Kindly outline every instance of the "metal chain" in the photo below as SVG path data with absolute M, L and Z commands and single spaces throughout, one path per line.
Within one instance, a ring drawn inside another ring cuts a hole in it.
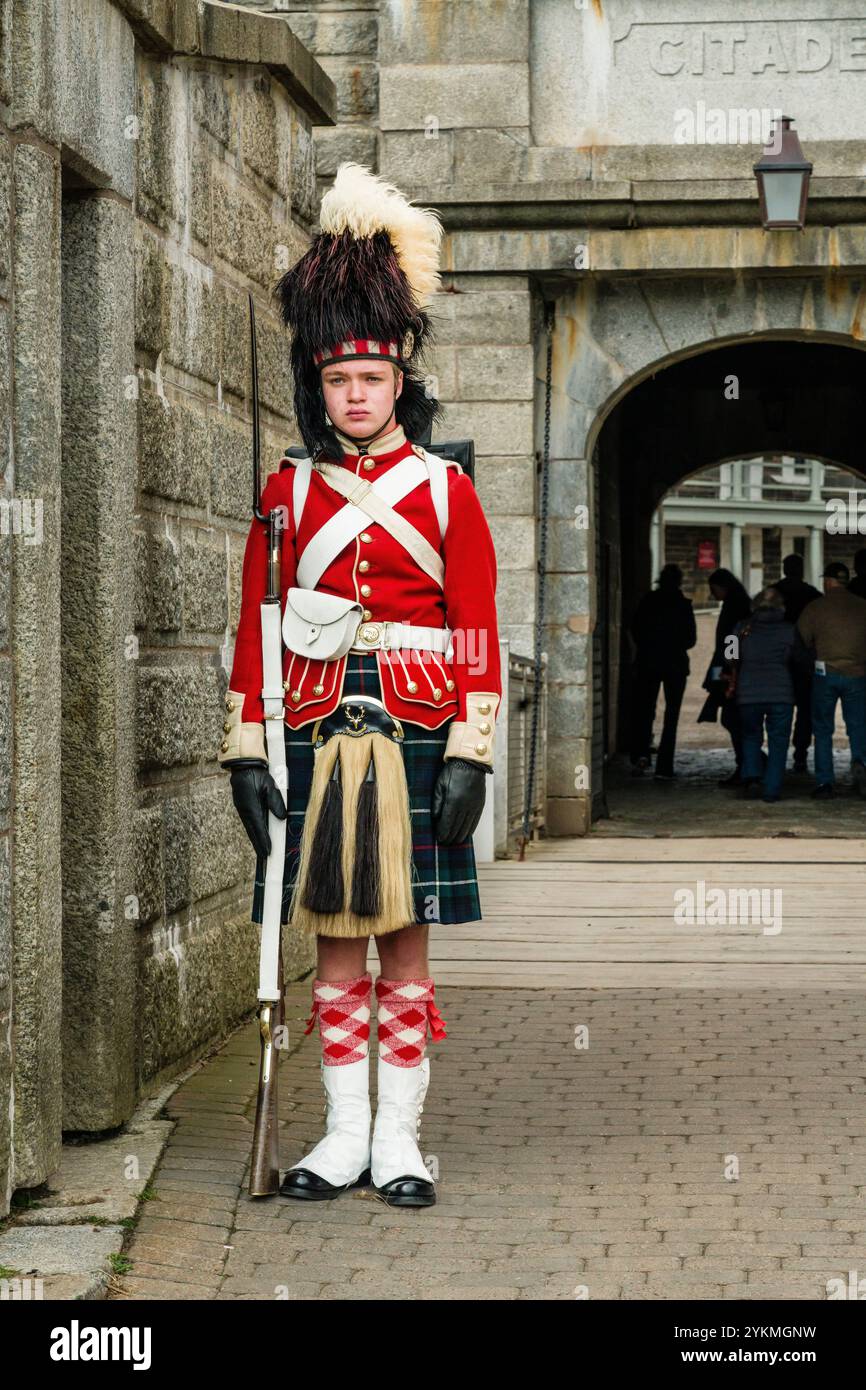
M 547 553 L 550 434 L 554 308 L 552 303 L 545 303 L 545 329 L 547 337 L 544 428 L 540 496 L 540 538 L 537 568 L 537 594 L 534 651 L 534 671 L 530 744 L 525 794 L 523 822 L 519 859 L 524 860 L 526 845 L 530 837 L 530 820 L 534 791 L 542 676 L 542 658 L 546 589 L 546 561 Z

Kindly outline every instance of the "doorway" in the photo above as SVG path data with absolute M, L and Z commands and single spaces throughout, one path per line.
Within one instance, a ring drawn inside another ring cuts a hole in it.
M 593 787 L 604 789 L 593 800 L 596 833 L 708 835 L 723 830 L 735 834 L 858 836 L 863 834 L 866 808 L 859 797 L 842 794 L 848 765 L 847 742 L 840 722 L 836 741 L 840 795 L 830 804 L 812 801 L 813 777 L 788 780 L 780 805 L 745 804 L 736 792 L 716 786 L 734 766 L 730 740 L 717 724 L 709 741 L 696 719 L 704 700 L 705 650 L 694 658 L 679 725 L 677 779 L 666 786 L 630 777 L 629 740 L 634 649 L 629 626 L 640 596 L 650 591 L 666 546 L 660 536 L 659 516 L 666 499 L 683 492 L 683 484 L 707 474 L 737 478 L 733 488 L 716 487 L 715 503 L 691 508 L 696 528 L 689 538 L 696 566 L 718 536 L 718 554 L 752 595 L 779 576 L 784 554 L 801 554 L 812 583 L 825 557 L 851 563 L 864 538 L 856 534 L 828 536 L 824 523 L 828 499 L 836 492 L 843 496 L 862 478 L 858 418 L 866 384 L 866 360 L 861 349 L 824 342 L 781 339 L 713 347 L 658 371 L 637 384 L 610 412 L 597 434 L 600 545 L 604 561 L 597 572 L 597 613 L 603 615 L 604 641 L 595 645 L 603 664 L 604 707 L 618 712 L 601 723 L 593 739 Z M 719 606 L 684 586 L 705 629 Z M 797 511 L 805 496 L 805 520 Z M 660 732 L 661 698 L 655 728 Z

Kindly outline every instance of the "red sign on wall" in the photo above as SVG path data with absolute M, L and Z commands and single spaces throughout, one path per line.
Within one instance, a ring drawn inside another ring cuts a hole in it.
M 717 567 L 716 560 L 716 550 L 715 543 L 711 541 L 702 541 L 698 543 L 697 562 L 698 568 L 702 570 L 712 570 Z

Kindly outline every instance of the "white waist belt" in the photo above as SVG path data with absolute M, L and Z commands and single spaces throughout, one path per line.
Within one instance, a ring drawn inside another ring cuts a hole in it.
M 449 648 L 452 633 L 449 628 L 437 628 L 388 620 L 383 622 L 363 621 L 359 624 L 355 642 L 350 651 L 369 651 L 379 648 L 392 650 L 411 649 L 435 651 L 444 654 Z

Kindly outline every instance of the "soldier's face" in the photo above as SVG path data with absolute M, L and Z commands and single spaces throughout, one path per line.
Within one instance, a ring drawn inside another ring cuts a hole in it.
M 396 400 L 402 390 L 403 372 L 395 372 L 390 362 L 371 359 L 355 359 L 342 363 L 331 364 L 321 371 L 321 382 L 327 412 L 334 425 L 349 436 L 365 438 L 382 429 L 394 416 Z

